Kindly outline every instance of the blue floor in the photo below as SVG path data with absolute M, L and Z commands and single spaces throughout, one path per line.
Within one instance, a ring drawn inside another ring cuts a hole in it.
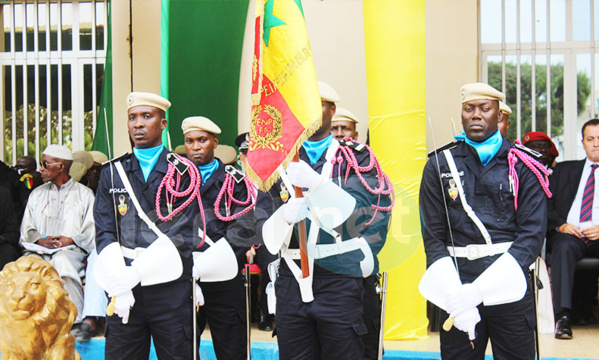
M 104 338 L 100 339 L 93 339 L 88 342 L 77 342 L 76 347 L 83 360 L 100 360 L 104 358 Z M 440 354 L 433 352 L 422 352 L 394 350 L 386 350 L 383 360 L 440 360 Z M 252 342 L 252 360 L 278 360 L 278 348 L 276 343 L 266 342 Z M 212 340 L 201 340 L 200 353 L 199 359 L 204 360 L 216 360 L 214 353 Z M 559 358 L 547 358 L 543 357 L 543 360 L 584 360 L 586 359 L 574 358 L 565 359 Z M 150 360 L 158 360 L 152 346 Z M 485 360 L 492 360 L 492 356 L 487 355 Z

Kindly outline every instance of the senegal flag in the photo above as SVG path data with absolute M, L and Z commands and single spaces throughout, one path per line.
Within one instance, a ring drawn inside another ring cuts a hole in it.
M 303 142 L 321 126 L 322 110 L 313 59 L 300 0 L 256 0 L 256 7 L 254 53 L 252 70 L 251 119 L 247 174 L 263 191 L 267 191 L 278 178 L 277 168 L 282 164 L 287 165 Z

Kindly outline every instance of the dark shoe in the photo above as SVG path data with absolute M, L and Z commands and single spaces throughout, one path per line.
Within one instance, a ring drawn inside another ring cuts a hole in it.
M 72 328 L 70 332 L 75 338 L 80 332 L 81 330 L 81 323 L 77 323 L 79 324 L 73 324 Z
M 558 339 L 572 339 L 573 335 L 572 334 L 570 319 L 567 315 L 564 315 L 559 318 L 556 324 L 555 333 L 555 338 Z
M 77 334 L 73 335 L 75 336 L 75 340 L 79 342 L 83 342 L 90 341 L 92 334 L 91 326 L 88 324 L 84 322 L 85 323 L 82 323 L 79 330 Z
M 271 317 L 266 314 L 262 313 L 261 312 L 258 326 L 259 330 L 266 331 L 271 331 L 273 330 L 272 321 Z

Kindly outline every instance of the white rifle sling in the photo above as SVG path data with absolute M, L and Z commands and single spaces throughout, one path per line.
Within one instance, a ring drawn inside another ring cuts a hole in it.
M 476 225 L 483 236 L 487 245 L 492 245 L 491 237 L 484 225 L 467 202 L 465 194 L 457 168 L 454 160 L 450 150 L 444 150 L 443 152 L 445 156 L 453 178 L 456 184 L 461 202 L 465 211 L 469 217 Z
M 149 219 L 139 203 L 134 192 L 127 176 L 120 162 L 116 162 L 115 166 L 126 190 L 137 211 L 137 214 L 156 235 L 157 239 L 145 249 L 145 251 L 139 253 L 131 265 L 134 266 L 141 276 L 141 285 L 146 286 L 169 282 L 174 280 L 180 277 L 183 271 L 182 260 L 176 247 L 168 237 Z

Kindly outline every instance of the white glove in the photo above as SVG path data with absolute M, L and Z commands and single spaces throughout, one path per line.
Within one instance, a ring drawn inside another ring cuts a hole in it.
M 481 321 L 481 318 L 478 309 L 475 307 L 464 312 L 459 315 L 455 316 L 454 321 L 454 325 L 457 329 L 462 331 L 468 333 L 470 341 L 475 339 L 475 328 L 477 323 Z M 450 316 L 454 317 L 452 313 Z
M 205 302 L 204 299 L 203 293 L 200 286 L 196 283 L 195 286 L 195 305 L 196 307 L 203 306 Z
M 459 315 L 473 308 L 476 308 L 482 301 L 482 295 L 478 288 L 473 284 L 463 284 L 454 292 L 449 295 L 445 303 L 446 307 L 446 311 L 454 317 Z
M 129 318 L 130 310 L 133 306 L 135 302 L 135 299 L 133 295 L 131 290 L 126 292 L 119 295 L 115 297 L 114 311 L 118 316 L 122 318 L 122 323 L 127 325 Z
M 130 266 L 126 266 L 122 272 L 117 275 L 111 276 L 110 281 L 106 285 L 106 290 L 110 297 L 118 297 L 123 294 L 129 292 L 140 282 L 141 278 L 139 273 L 134 267 Z
M 307 217 L 309 213 L 305 199 L 306 198 L 290 198 L 287 203 L 283 205 L 283 217 L 287 222 L 289 224 L 293 224 L 299 222 L 303 220 Z
M 291 183 L 295 186 L 308 189 L 309 192 L 320 185 L 321 179 L 321 175 L 314 170 L 305 162 L 300 160 L 299 162 L 291 162 L 287 168 L 286 172 Z

